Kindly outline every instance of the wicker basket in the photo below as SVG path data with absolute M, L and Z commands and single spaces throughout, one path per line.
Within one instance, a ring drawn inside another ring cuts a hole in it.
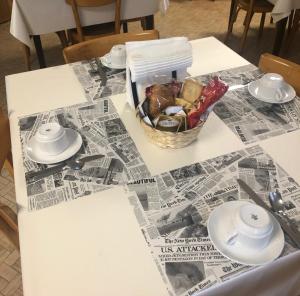
M 181 148 L 187 146 L 195 140 L 197 139 L 198 134 L 203 126 L 204 122 L 201 123 L 195 127 L 191 129 L 185 131 L 179 132 L 171 132 L 161 131 L 154 128 L 147 124 L 138 116 L 140 119 L 141 125 L 143 128 L 150 141 L 162 148 Z

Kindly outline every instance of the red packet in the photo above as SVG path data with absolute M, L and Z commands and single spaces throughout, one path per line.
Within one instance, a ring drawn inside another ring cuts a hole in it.
M 190 129 L 196 126 L 200 120 L 201 115 L 205 113 L 210 106 L 215 103 L 226 93 L 228 89 L 228 85 L 226 84 L 217 77 L 215 77 L 203 88 L 202 95 L 202 102 L 199 102 L 198 106 L 196 110 L 194 109 L 189 112 L 188 117 L 188 125 Z

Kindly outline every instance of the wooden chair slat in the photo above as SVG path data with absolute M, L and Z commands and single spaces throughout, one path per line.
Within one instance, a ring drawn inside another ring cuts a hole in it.
M 259 63 L 259 68 L 262 72 L 267 73 L 277 73 L 283 76 L 286 82 L 293 86 L 298 96 L 300 95 L 300 65 L 282 58 L 273 55 L 268 53 L 266 53 L 261 55 Z
M 81 42 L 86 40 L 85 31 L 90 30 L 89 37 L 90 39 L 93 34 L 94 38 L 99 36 L 96 31 L 94 31 L 95 26 L 86 26 L 84 31 L 83 28 L 81 23 L 80 16 L 78 8 L 83 7 L 99 7 L 115 3 L 115 16 L 114 23 L 113 27 L 105 28 L 105 34 L 120 34 L 121 21 L 120 16 L 121 18 L 121 0 L 66 0 L 67 4 L 71 5 L 73 13 L 76 26 L 76 30 L 69 30 L 68 34 L 73 44 L 74 43 Z M 100 23 L 97 27 L 101 27 Z M 104 34 L 101 33 L 100 36 Z
M 10 136 L 9 122 L 8 118 L 4 115 L 4 113 L 1 108 L 0 111 L 0 137 L 1 141 L 0 150 L 0 170 L 2 170 L 4 163 L 8 156 L 11 149 Z
M 4 204 L 0 203 L 0 229 L 11 241 L 19 249 L 18 228 L 17 216 L 14 211 Z M 8 162 L 12 170 L 11 146 L 10 137 L 9 121 L 7 117 L 4 113 L 0 107 L 0 137 L 1 141 L 0 150 L 0 171 L 1 171 L 5 162 Z
M 94 7 L 107 5 L 111 4 L 115 2 L 115 0 L 66 0 L 67 3 L 71 5 L 74 3 L 78 6 L 81 7 Z
M 129 41 L 138 41 L 158 39 L 159 37 L 159 32 L 156 30 L 151 30 L 147 31 L 144 31 L 138 34 L 128 33 L 119 34 L 102 37 L 82 42 L 68 47 L 63 50 L 64 59 L 66 63 L 70 63 L 82 60 L 88 60 L 92 58 L 103 56 L 109 52 L 114 45 L 119 44 L 123 44 Z

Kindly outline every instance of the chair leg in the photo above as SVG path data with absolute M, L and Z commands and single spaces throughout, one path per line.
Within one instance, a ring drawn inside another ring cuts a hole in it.
M 67 33 L 63 30 L 61 31 L 59 31 L 55 32 L 59 38 L 63 48 L 67 47 L 68 45 L 68 40 L 66 34 Z
M 128 25 L 127 21 L 122 21 L 123 34 L 124 33 L 128 33 Z
M 225 38 L 224 42 L 226 43 L 230 34 L 231 32 L 232 34 L 233 26 L 234 22 L 236 21 L 239 10 L 239 8 L 237 8 L 237 1 L 235 1 L 233 5 L 234 5 L 233 8 L 233 12 L 231 17 L 229 21 L 227 33 L 225 37 Z
M 67 36 L 68 44 L 69 44 L 73 45 L 77 43 L 74 39 L 73 37 L 72 39 L 72 31 L 73 30 L 69 29 L 67 31 Z
M 31 70 L 30 52 L 30 48 L 26 45 L 22 43 L 21 42 L 21 47 L 24 54 L 26 68 L 28 72 L 29 71 Z
M 234 13 L 234 17 L 233 22 L 236 22 L 237 18 L 238 15 L 241 9 L 242 8 L 238 7 L 235 14 Z
M 143 30 L 146 30 L 146 21 L 145 17 L 142 17 L 140 20 L 141 26 Z
M 7 157 L 4 164 L 5 167 L 11 176 L 12 177 L 14 177 L 13 164 L 12 160 L 12 156 L 11 151 L 7 156 Z
M 247 13 L 246 15 L 243 23 L 244 27 L 246 25 L 246 21 Z M 255 12 L 252 12 L 251 15 L 250 20 L 250 24 L 253 17 L 254 13 Z
M 240 43 L 239 53 L 242 53 L 244 48 L 246 39 L 250 24 L 251 20 L 252 13 L 252 9 L 250 12 L 250 9 L 247 13 L 245 21 L 245 26 L 241 42 Z
M 296 33 L 299 29 L 300 23 L 300 10 L 296 10 L 293 17 L 293 22 L 291 26 L 290 30 L 287 36 L 285 49 L 286 53 L 289 49 L 295 37 Z
M 258 38 L 261 38 L 263 31 L 265 20 L 266 13 L 262 13 L 260 24 Z

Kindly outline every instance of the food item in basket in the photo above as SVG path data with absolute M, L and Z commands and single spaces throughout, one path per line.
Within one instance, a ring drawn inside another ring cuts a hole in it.
M 167 115 L 173 115 L 183 110 L 183 107 L 181 106 L 170 106 L 168 107 L 164 110 L 164 113 Z
M 182 92 L 181 97 L 185 100 L 191 103 L 193 103 L 199 99 L 201 95 L 203 87 L 204 86 L 197 81 L 192 79 L 186 79 L 184 83 L 182 88 Z
M 193 104 L 192 104 L 189 102 L 181 98 L 177 98 L 175 99 L 175 103 L 177 106 L 181 106 L 185 109 L 188 110 L 193 108 Z
M 174 115 L 178 116 L 176 115 L 185 116 L 186 118 L 186 114 L 184 110 L 182 110 L 178 112 Z
M 200 121 L 200 117 L 207 111 L 209 107 L 215 103 L 225 94 L 228 89 L 228 85 L 227 85 L 217 77 L 215 77 L 203 88 L 202 95 L 202 101 L 198 104 L 197 108 L 193 108 L 188 114 L 188 127 L 191 128 L 195 127 Z
M 220 99 L 227 91 L 229 86 L 219 79 L 219 77 L 214 77 L 204 88 L 202 94 L 203 98 L 203 102 L 198 108 L 199 113 L 204 113 L 209 107 Z
M 189 129 L 196 127 L 199 123 L 200 125 L 200 118 L 201 114 L 199 114 L 198 110 L 195 108 L 191 110 L 188 114 L 187 121 L 188 119 L 188 125 Z
M 148 89 L 146 94 L 149 99 L 149 113 L 152 118 L 154 118 L 158 116 L 166 107 L 174 105 L 175 102 L 173 90 L 171 84 L 163 85 L 159 85 L 157 84 L 152 86 Z
M 162 131 L 175 132 L 186 130 L 186 117 L 184 116 L 170 116 L 162 115 L 160 116 L 159 117 L 155 128 Z

